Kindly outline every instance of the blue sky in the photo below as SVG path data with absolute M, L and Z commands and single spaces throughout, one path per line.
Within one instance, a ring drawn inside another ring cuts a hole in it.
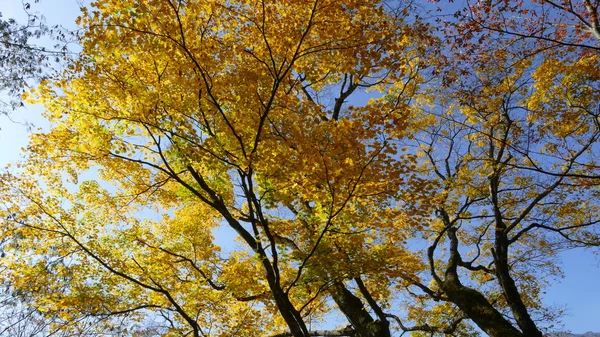
M 600 278 L 600 258 L 588 250 L 579 249 L 561 253 L 562 267 L 566 277 L 562 279 L 556 279 L 548 289 L 544 299 L 545 303 L 566 309 L 567 314 L 563 317 L 564 329 L 577 333 L 582 333 L 588 331 L 600 332 L 600 287 L 598 286 Z M 17 161 L 21 153 L 21 148 L 27 144 L 27 132 L 24 126 L 12 122 L 4 116 L 0 116 L 0 167 L 4 167 L 7 163 Z M 78 8 L 81 1 L 73 0 L 41 0 L 41 4 L 35 4 L 32 9 L 44 14 L 48 24 L 61 24 L 69 28 L 75 28 L 74 21 L 79 12 Z M 12 117 L 14 120 L 31 122 L 38 126 L 48 125 L 40 117 L 41 107 L 35 106 L 28 106 L 27 108 L 15 112 Z M 11 17 L 22 19 L 23 15 L 21 0 L 0 0 L 0 10 L 4 18 Z

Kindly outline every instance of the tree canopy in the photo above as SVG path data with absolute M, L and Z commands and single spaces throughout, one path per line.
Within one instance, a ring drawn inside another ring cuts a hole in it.
M 189 336 L 337 336 L 388 337 L 398 334 L 452 336 L 540 336 L 558 320 L 560 312 L 539 303 L 548 279 L 559 274 L 557 253 L 563 249 L 598 246 L 598 138 L 600 134 L 598 99 L 597 4 L 495 1 L 471 4 L 448 16 L 434 14 L 443 1 L 426 5 L 399 2 L 312 0 L 256 1 L 98 0 L 80 16 L 82 50 L 64 72 L 46 80 L 23 97 L 44 105 L 51 130 L 32 134 L 25 161 L 0 176 L 3 251 L 3 283 L 24 294 L 39 312 L 54 318 L 51 329 L 79 334 Z M 339 326 L 327 322 L 337 315 L 348 321 Z M 555 23 L 536 22 L 542 15 Z
M 7 17 L 0 11 L 0 92 L 3 96 L 0 102 L 0 114 L 9 115 L 11 111 L 23 106 L 21 96 L 28 84 L 32 84 L 48 76 L 53 70 L 68 54 L 67 44 L 74 33 L 68 31 L 57 25 L 51 26 L 47 25 L 43 16 L 35 11 L 30 2 L 22 1 L 22 5 L 25 22 L 21 22 L 15 18 Z M 48 47 L 40 43 L 42 36 L 53 42 Z

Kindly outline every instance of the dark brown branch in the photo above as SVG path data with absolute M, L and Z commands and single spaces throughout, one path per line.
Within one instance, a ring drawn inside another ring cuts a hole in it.
M 391 318 L 398 324 L 402 331 L 407 332 L 414 332 L 419 331 L 423 332 L 440 333 L 451 335 L 455 332 L 459 325 L 466 317 L 461 315 L 452 320 L 446 327 L 432 326 L 427 324 L 411 326 L 405 326 L 402 322 L 398 316 L 391 314 L 386 314 L 386 317 Z
M 347 327 L 339 330 L 317 330 L 309 331 L 309 336 L 314 337 L 351 337 L 355 336 L 355 331 L 351 327 Z M 294 337 L 290 332 L 285 332 L 279 334 L 273 335 L 270 337 Z
M 369 305 L 377 316 L 381 322 L 387 322 L 386 316 L 383 311 L 381 307 L 379 306 L 366 287 L 360 276 L 354 278 L 355 283 L 356 282 L 360 292 L 366 300 Z
M 106 313 L 100 313 L 95 315 L 98 316 L 108 316 L 125 315 L 139 310 L 150 309 L 166 309 L 161 306 L 157 305 L 147 304 L 146 305 L 142 305 L 135 307 L 127 309 L 116 311 L 112 311 L 105 307 L 103 308 L 109 312 Z
M 524 228 L 516 234 L 513 238 L 509 240 L 509 243 L 513 243 L 517 241 L 520 237 L 534 229 L 539 228 L 551 231 L 557 233 L 567 240 L 573 242 L 581 244 L 587 246 L 600 246 L 600 241 L 583 241 L 576 239 L 574 239 L 567 234 L 563 233 L 565 231 L 592 226 L 600 223 L 600 220 L 598 220 L 578 225 L 567 226 L 561 227 L 554 227 L 537 223 L 534 223 Z
M 333 120 L 338 120 L 340 115 L 341 109 L 346 99 L 355 91 L 358 86 L 358 82 L 354 84 L 354 76 L 350 74 L 351 75 L 344 75 L 344 79 L 341 86 L 340 91 L 339 97 L 335 101 L 332 117 Z M 347 88 L 346 87 L 346 82 L 349 82 Z

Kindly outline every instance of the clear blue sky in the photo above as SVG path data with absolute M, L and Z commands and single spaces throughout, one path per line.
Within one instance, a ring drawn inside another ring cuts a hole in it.
M 558 279 L 547 289 L 547 293 L 544 298 L 545 303 L 567 308 L 567 315 L 563 317 L 564 329 L 577 333 L 582 333 L 588 331 L 600 332 L 600 259 L 589 251 L 578 249 L 561 254 L 563 261 L 562 265 L 566 278 Z M 21 152 L 21 148 L 27 144 L 27 132 L 24 126 L 11 122 L 4 116 L 0 116 L 0 167 L 4 167 L 7 163 L 17 161 Z M 61 24 L 69 28 L 75 28 L 74 20 L 79 13 L 79 0 L 41 0 L 40 4 L 33 5 L 32 9 L 44 14 L 48 24 Z M 39 126 L 46 125 L 40 116 L 41 108 L 36 106 L 30 106 L 25 109 L 15 112 L 13 119 L 20 121 L 26 120 Z M 13 17 L 19 19 L 24 17 L 20 0 L 0 0 L 0 10 L 4 18 Z

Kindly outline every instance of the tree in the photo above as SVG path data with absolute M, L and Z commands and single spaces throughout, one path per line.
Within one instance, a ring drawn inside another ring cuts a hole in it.
M 0 91 L 6 96 L 0 103 L 0 112 L 5 115 L 23 105 L 20 97 L 28 83 L 32 84 L 49 75 L 54 67 L 69 54 L 67 49 L 68 37 L 73 35 L 58 26 L 50 27 L 44 23 L 44 18 L 37 14 L 32 13 L 30 2 L 23 2 L 23 9 L 26 14 L 27 18 L 25 23 L 21 23 L 12 18 L 4 19 L 0 12 L 0 33 L 2 37 L 0 43 Z M 39 45 L 34 40 L 38 40 L 44 36 L 49 37 L 57 42 L 53 50 Z
M 5 116 L 12 120 L 14 110 L 23 106 L 21 95 L 27 87 L 52 72 L 53 66 L 57 65 L 67 54 L 66 44 L 67 40 L 67 32 L 57 26 L 51 27 L 45 24 L 43 17 L 32 12 L 32 8 L 30 2 L 22 2 L 23 10 L 27 20 L 23 23 L 11 18 L 4 18 L 0 12 L 0 95 L 0 114 Z M 27 294 L 13 290 L 10 283 L 3 283 L 0 293 L 0 335 L 21 336 L 34 336 L 48 331 L 47 327 L 54 318 L 44 318 L 34 306 L 29 306 Z M 53 51 L 38 45 L 38 40 L 43 37 L 53 39 L 58 43 Z M 1 260 L 5 257 L 5 252 L 1 250 L 5 240 L 0 241 Z M 25 123 L 28 128 L 32 125 Z
M 127 328 L 151 318 L 163 336 L 336 336 L 389 337 L 397 330 L 417 335 L 475 336 L 474 324 L 490 336 L 541 336 L 546 323 L 553 323 L 557 314 L 538 304 L 547 276 L 558 273 L 555 258 L 559 249 L 598 245 L 598 165 L 597 56 L 576 57 L 579 49 L 543 47 L 539 40 L 485 31 L 475 16 L 455 15 L 456 21 L 429 21 L 414 6 L 362 1 L 148 1 L 138 4 L 117 0 L 100 0 L 81 17 L 83 51 L 64 73 L 44 83 L 30 95 L 47 107 L 46 117 L 55 125 L 49 132 L 33 134 L 22 174 L 3 174 L 0 189 L 7 221 L 3 236 L 11 239 L 4 280 L 29 293 L 39 310 L 71 322 L 68 330 L 89 319 L 97 319 L 99 329 L 120 329 L 122 335 L 135 334 Z M 332 313 L 345 315 L 349 326 L 324 331 L 311 329 L 311 322 Z M 485 22 L 491 24 L 507 11 L 502 10 Z M 214 238 L 226 227 L 230 237 Z M 425 251 L 413 248 L 426 242 Z
M 436 207 L 437 222 L 428 238 L 431 243 L 427 250 L 430 274 L 434 283 L 424 291 L 430 298 L 453 303 L 489 336 L 543 336 L 544 324 L 553 324 L 561 311 L 541 307 L 539 298 L 548 276 L 561 274 L 557 264 L 557 253 L 568 248 L 598 246 L 598 141 L 598 62 L 590 32 L 567 28 L 563 14 L 548 16 L 548 7 L 555 9 L 557 4 L 543 1 L 535 13 L 536 3 L 502 1 L 477 3 L 458 12 L 446 21 L 446 37 L 454 43 L 445 55 L 448 61 L 435 92 L 423 93 L 436 103 L 422 108 L 426 117 L 435 116 L 436 121 L 423 130 L 418 139 L 425 166 L 442 182 Z
M 34 95 L 46 103 L 48 118 L 57 126 L 48 133 L 34 135 L 28 151 L 30 158 L 23 178 L 3 177 L 6 211 L 20 215 L 6 233 L 20 236 L 18 251 L 31 257 L 11 260 L 15 287 L 38 284 L 37 304 L 74 322 L 78 317 L 133 315 L 141 319 L 150 310 L 171 326 L 165 335 L 264 335 L 266 330 L 294 336 L 329 335 L 390 336 L 390 323 L 383 310 L 390 281 L 422 269 L 422 264 L 402 245 L 419 215 L 428 213 L 425 195 L 429 184 L 409 174 L 416 158 L 398 147 L 396 140 L 404 135 L 409 122 L 406 105 L 419 85 L 419 55 L 427 51 L 418 41 L 428 39 L 425 31 L 404 23 L 403 13 L 369 1 L 220 2 L 151 1 L 137 6 L 128 1 L 100 1 L 81 17 L 83 53 L 57 80 L 44 82 Z M 308 331 L 307 317 L 319 318 L 331 309 L 330 297 L 353 327 L 323 332 Z M 210 230 L 226 225 L 235 231 L 243 247 L 223 257 Z M 75 193 L 63 184 L 61 174 L 66 171 L 75 185 L 84 171 L 98 169 L 98 175 L 113 187 L 86 180 Z M 348 106 L 347 99 L 366 88 L 387 92 L 385 96 L 360 105 Z M 34 176 L 42 176 L 45 194 Z M 365 302 L 374 310 L 375 318 L 365 308 Z

